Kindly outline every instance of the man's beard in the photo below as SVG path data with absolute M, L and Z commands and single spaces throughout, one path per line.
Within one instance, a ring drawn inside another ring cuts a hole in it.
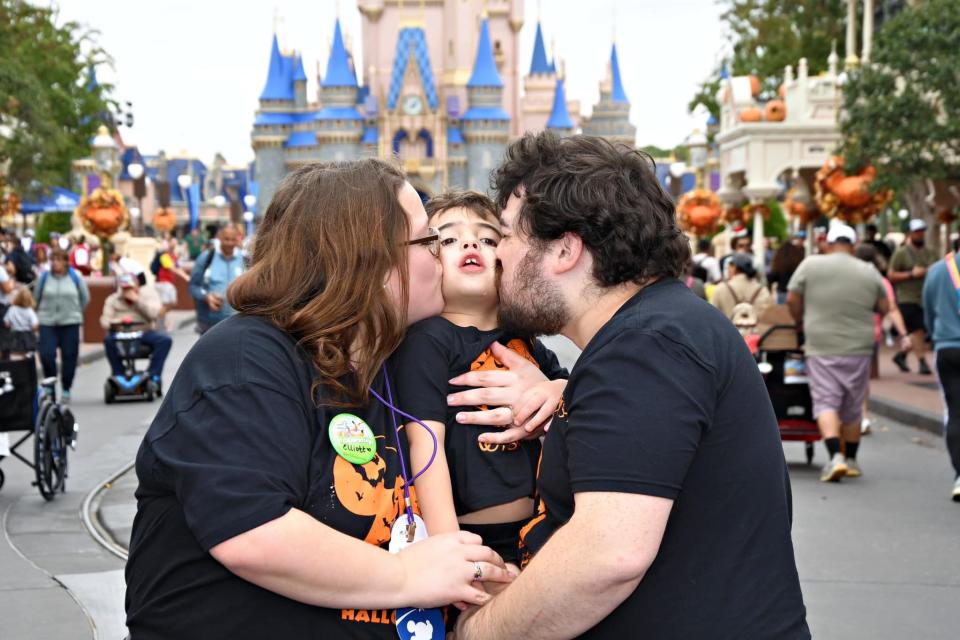
M 558 334 L 566 324 L 569 316 L 564 299 L 556 284 L 545 279 L 541 273 L 541 259 L 544 252 L 531 249 L 519 263 L 512 279 L 512 290 L 506 293 L 501 284 L 500 295 L 500 305 L 498 311 L 498 326 L 508 332 L 523 336 L 552 335 Z
M 925 245 L 925 238 L 921 238 L 919 239 L 915 238 L 913 239 L 912 240 L 912 244 L 917 248 L 923 248 Z

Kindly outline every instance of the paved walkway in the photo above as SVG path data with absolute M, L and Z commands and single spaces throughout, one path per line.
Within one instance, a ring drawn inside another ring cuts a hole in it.
M 879 378 L 871 381 L 870 410 L 874 412 L 915 427 L 927 430 L 939 435 L 943 435 L 943 421 L 944 407 L 935 370 L 935 354 L 929 353 L 926 358 L 934 373 L 930 375 L 920 375 L 917 371 L 917 361 L 913 356 L 909 356 L 910 373 L 901 373 L 891 360 L 895 351 L 886 347 L 882 347 L 879 359 Z

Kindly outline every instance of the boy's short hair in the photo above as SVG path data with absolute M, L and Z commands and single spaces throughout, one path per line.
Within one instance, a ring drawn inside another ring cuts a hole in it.
M 430 222 L 436 216 L 448 210 L 456 208 L 464 208 L 469 210 L 483 218 L 496 223 L 500 224 L 500 212 L 493 200 L 480 192 L 469 190 L 451 190 L 438 195 L 430 199 L 424 206 Z

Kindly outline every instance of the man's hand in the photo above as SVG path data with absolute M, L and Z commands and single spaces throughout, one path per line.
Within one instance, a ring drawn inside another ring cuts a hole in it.
M 205 300 L 207 305 L 211 311 L 218 312 L 220 311 L 222 307 L 223 301 L 222 297 L 217 294 L 213 293 L 209 293 L 205 296 Z
M 927 272 L 927 268 L 922 266 L 917 265 L 912 268 L 911 272 L 911 276 L 916 279 L 920 279 L 924 278 Z
M 122 290 L 122 295 L 123 299 L 130 305 L 135 305 L 139 298 L 139 291 L 134 288 L 127 288 Z

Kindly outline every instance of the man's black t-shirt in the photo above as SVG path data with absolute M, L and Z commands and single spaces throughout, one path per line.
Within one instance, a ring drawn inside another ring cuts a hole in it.
M 740 334 L 717 310 L 695 296 L 682 283 L 669 279 L 654 283 L 629 300 L 590 341 L 571 372 L 562 403 L 546 436 L 538 480 L 538 516 L 523 531 L 523 545 L 533 554 L 573 515 L 576 492 L 622 492 L 664 497 L 674 501 L 659 552 L 637 589 L 583 638 L 767 639 L 810 638 L 790 534 L 792 515 L 789 479 L 773 410 L 761 376 Z
M 421 321 L 410 328 L 400 348 L 391 358 L 400 406 L 406 412 L 420 419 L 441 422 L 446 425 L 444 445 L 450 472 L 454 503 L 457 516 L 534 495 L 536 466 L 540 452 L 540 443 L 537 439 L 502 445 L 487 445 L 478 442 L 478 435 L 491 430 L 489 426 L 464 425 L 456 421 L 456 413 L 477 407 L 448 407 L 446 395 L 466 389 L 448 384 L 449 379 L 472 370 L 490 370 L 504 367 L 490 352 L 491 343 L 498 341 L 537 365 L 548 379 L 567 378 L 567 372 L 559 364 L 555 355 L 538 340 L 526 340 L 507 335 L 501 329 L 487 330 L 459 326 L 440 316 Z
M 134 523 L 127 567 L 127 622 L 134 640 L 164 638 L 397 638 L 390 610 L 337 610 L 305 605 L 263 589 L 232 574 L 209 554 L 211 547 L 283 515 L 291 508 L 298 508 L 338 531 L 385 548 L 391 527 L 403 505 L 400 463 L 388 412 L 374 399 L 365 407 L 344 408 L 316 407 L 310 389 L 316 373 L 306 354 L 290 336 L 262 319 L 238 315 L 218 324 L 200 339 L 185 359 L 143 441 L 136 460 L 138 510 Z M 332 417 L 347 412 L 364 419 L 375 435 L 378 450 L 373 460 L 363 465 L 352 464 L 336 454 L 327 432 Z M 381 374 L 373 386 L 382 395 L 386 395 Z M 350 558 L 341 558 L 342 570 L 350 571 Z

